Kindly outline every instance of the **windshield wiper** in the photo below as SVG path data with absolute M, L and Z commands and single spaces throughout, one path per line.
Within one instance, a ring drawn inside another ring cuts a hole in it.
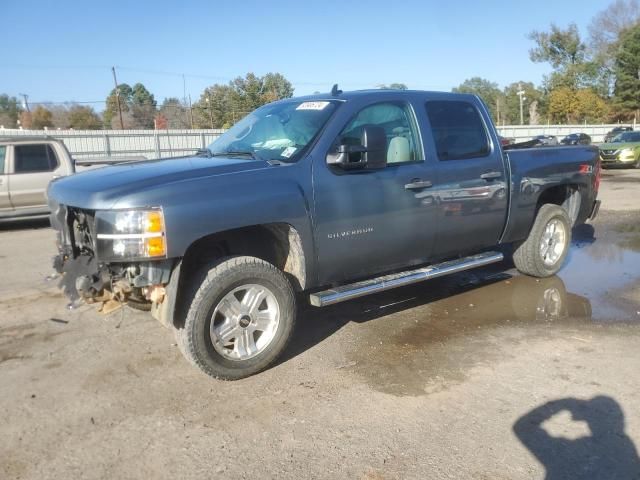
M 258 159 L 253 151 L 220 151 L 222 152 L 217 152 L 211 153 L 212 158 L 213 157 L 220 156 L 246 156 L 256 160 Z
M 213 156 L 213 155 L 210 149 L 206 148 L 201 148 L 196 151 L 195 156 L 204 157 L 210 158 L 209 157 Z

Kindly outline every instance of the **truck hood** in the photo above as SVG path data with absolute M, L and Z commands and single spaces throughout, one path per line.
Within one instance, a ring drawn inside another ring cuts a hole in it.
M 183 157 L 178 158 L 127 163 L 98 168 L 78 173 L 69 177 L 64 177 L 51 182 L 48 191 L 48 198 L 56 203 L 89 209 L 111 209 L 119 197 L 172 183 L 223 175 L 269 167 L 268 162 L 241 158 L 219 157 Z
M 606 143 L 599 145 L 599 150 L 619 150 L 627 148 L 635 148 L 640 146 L 640 143 L 636 142 L 621 142 L 617 143 Z

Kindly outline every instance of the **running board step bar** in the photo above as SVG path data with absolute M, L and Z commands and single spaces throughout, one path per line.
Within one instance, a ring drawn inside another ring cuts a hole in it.
M 310 295 L 310 302 L 313 306 L 322 307 L 395 288 L 454 273 L 503 261 L 503 254 L 498 252 L 486 252 L 480 254 L 449 261 L 395 274 L 386 275 L 379 277 L 333 288 Z

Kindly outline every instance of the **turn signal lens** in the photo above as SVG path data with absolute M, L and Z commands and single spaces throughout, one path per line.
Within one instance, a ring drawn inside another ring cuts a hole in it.
M 162 212 L 158 211 L 150 211 L 146 213 L 145 226 L 145 232 L 154 233 L 163 232 L 164 229 Z
M 160 236 L 161 237 L 153 237 L 145 239 L 145 249 L 147 256 L 151 257 L 166 256 L 166 246 L 164 237 Z

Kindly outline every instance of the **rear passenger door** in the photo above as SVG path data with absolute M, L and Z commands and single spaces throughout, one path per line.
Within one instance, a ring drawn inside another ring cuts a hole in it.
M 45 143 L 13 146 L 13 159 L 9 187 L 12 204 L 17 211 L 30 208 L 46 208 L 46 190 L 49 183 L 52 179 L 63 174 L 63 169 L 51 145 Z
M 487 123 L 476 103 L 471 100 L 434 100 L 426 102 L 425 106 L 429 127 L 424 139 L 435 160 L 437 171 L 435 186 L 431 189 L 437 205 L 438 232 L 433 256 L 444 257 L 477 251 L 498 244 L 506 219 L 508 200 L 507 175 L 500 147 L 491 138 Z

